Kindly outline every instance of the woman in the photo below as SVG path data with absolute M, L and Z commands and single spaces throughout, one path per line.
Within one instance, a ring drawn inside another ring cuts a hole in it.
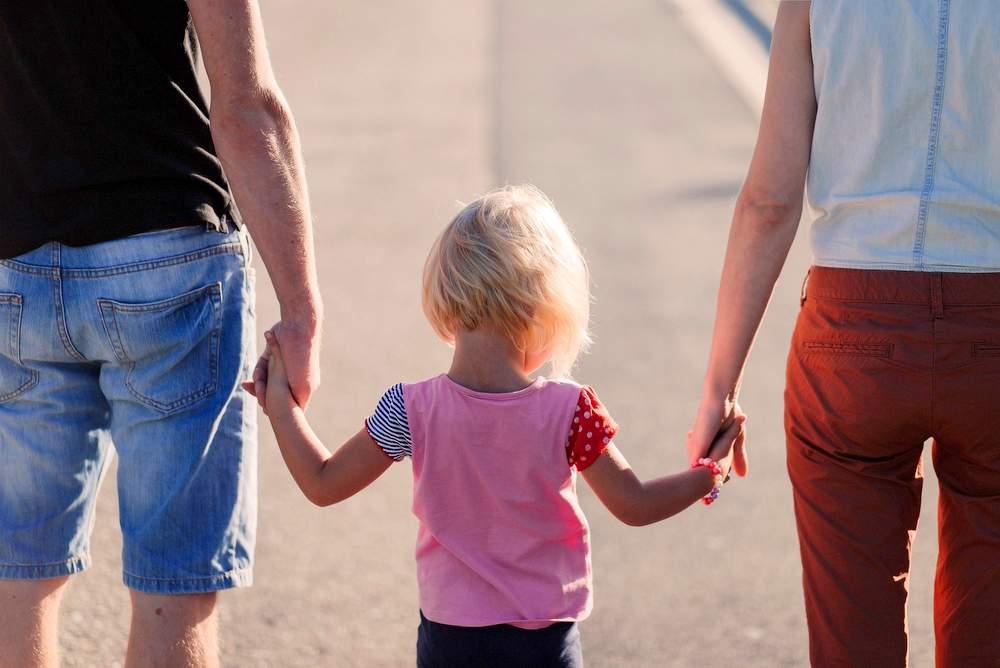
M 701 456 L 735 405 L 745 359 L 798 226 L 807 176 L 814 258 L 789 354 L 786 396 L 787 457 L 800 543 L 812 665 L 901 666 L 907 661 L 906 601 L 911 542 L 919 514 L 922 447 L 933 437 L 933 460 L 940 482 L 940 547 L 934 600 L 938 666 L 997 666 L 1000 656 L 1000 403 L 1000 220 L 1000 127 L 993 118 L 1000 105 L 1000 19 L 991 0 L 880 2 L 815 0 L 782 3 L 775 28 L 766 98 L 756 149 L 736 206 L 722 278 L 714 334 L 702 402 L 689 445 L 691 457 Z M 735 470 L 746 475 L 745 452 Z

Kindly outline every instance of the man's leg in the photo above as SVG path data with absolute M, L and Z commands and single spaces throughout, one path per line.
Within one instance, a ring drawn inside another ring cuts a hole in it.
M 131 590 L 132 618 L 125 668 L 172 668 L 180 666 L 195 668 L 213 668 L 219 665 L 217 607 L 217 593 L 182 595 L 161 595 L 147 594 Z
M 89 562 L 89 536 L 93 521 L 95 497 L 108 454 L 108 445 L 101 432 L 107 424 L 108 407 L 100 391 L 98 367 L 71 356 L 57 330 L 59 310 L 52 302 L 53 286 L 47 277 L 4 267 L 0 269 L 0 402 L 0 667 L 55 666 L 58 660 L 57 625 L 59 602 L 69 575 L 84 570 Z M 25 259 L 32 265 L 43 263 L 49 258 L 47 249 Z
M 215 666 L 218 662 L 215 607 L 217 590 L 251 585 L 256 513 L 256 405 L 239 384 L 250 375 L 254 337 L 250 290 L 240 236 L 186 230 L 118 241 L 115 257 L 87 256 L 78 261 L 105 267 L 118 260 L 121 272 L 81 286 L 80 291 L 92 290 L 90 301 L 100 303 L 99 311 L 82 311 L 88 300 L 81 298 L 81 318 L 96 314 L 92 328 L 106 336 L 100 387 L 112 408 L 110 432 L 118 453 L 119 520 L 122 527 L 124 583 L 131 591 L 134 613 L 126 663 L 130 666 Z
M 60 602 L 69 578 L 64 576 L 43 580 L 25 581 L 0 579 L 0 668 L 55 668 L 59 662 L 57 623 Z

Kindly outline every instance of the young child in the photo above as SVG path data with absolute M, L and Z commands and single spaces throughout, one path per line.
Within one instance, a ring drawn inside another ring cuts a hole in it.
M 565 379 L 582 347 L 588 342 L 589 292 L 587 268 L 578 247 L 550 201 L 535 187 L 523 186 L 495 190 L 465 207 L 437 239 L 426 263 L 423 280 L 423 309 L 436 332 L 455 349 L 449 372 L 421 382 L 391 386 L 361 430 L 331 455 L 313 432 L 289 390 L 280 347 L 271 332 L 266 333 L 270 358 L 264 402 L 285 462 L 307 499 L 323 507 L 343 500 L 366 488 L 395 462 L 411 457 L 413 476 L 413 512 L 419 520 L 416 554 L 421 616 L 416 663 L 422 668 L 465 666 L 583 666 L 577 622 L 587 617 L 593 607 L 589 528 L 576 496 L 576 472 L 580 472 L 609 511 L 628 525 L 644 525 L 670 517 L 701 499 L 711 503 L 728 474 L 734 442 L 743 437 L 741 414 L 714 443 L 709 458 L 685 472 L 641 483 L 613 443 L 618 427 L 592 388 Z M 530 376 L 549 361 L 557 381 Z

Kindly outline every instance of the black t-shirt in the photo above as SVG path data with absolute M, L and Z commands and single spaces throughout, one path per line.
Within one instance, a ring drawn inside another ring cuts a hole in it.
M 0 0 L 0 258 L 17 256 L 52 240 L 79 247 L 143 232 L 188 225 L 207 225 L 222 229 L 225 219 L 238 225 L 238 216 L 211 137 L 207 105 L 196 76 L 198 47 L 185 0 Z

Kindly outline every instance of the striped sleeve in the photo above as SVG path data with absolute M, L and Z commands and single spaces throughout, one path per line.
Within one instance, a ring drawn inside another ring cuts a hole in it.
M 403 385 L 399 383 L 389 388 L 383 395 L 379 401 L 374 412 L 365 422 L 366 429 L 373 440 L 384 453 L 395 461 L 400 461 L 407 456 L 412 456 L 412 442 L 403 395 Z

